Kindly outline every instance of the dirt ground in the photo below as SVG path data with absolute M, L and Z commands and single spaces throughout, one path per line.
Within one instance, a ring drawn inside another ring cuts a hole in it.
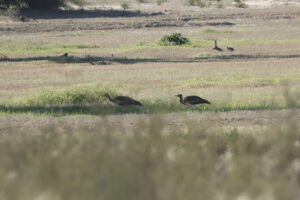
M 126 11 L 120 10 L 71 10 L 67 11 L 63 10 L 59 11 L 32 11 L 24 10 L 19 14 L 29 19 L 25 22 L 23 22 L 6 17 L 0 17 L 0 32 L 2 38 L 7 34 L 19 34 L 42 33 L 69 31 L 85 31 L 108 30 L 130 30 L 164 28 L 185 27 L 187 28 L 196 27 L 200 28 L 205 26 L 220 27 L 227 27 L 240 25 L 249 26 L 255 20 L 256 22 L 267 21 L 271 22 L 289 19 L 291 20 L 300 18 L 300 12 L 299 7 L 295 6 L 280 6 L 282 7 L 258 9 L 253 8 L 243 9 L 205 9 L 200 12 L 191 10 L 185 11 L 166 10 L 157 12 L 153 11 L 148 11 L 130 10 Z
M 129 133 L 135 130 L 142 123 L 149 123 L 150 118 L 162 118 L 166 125 L 165 129 L 169 131 L 176 130 L 185 130 L 190 123 L 197 127 L 209 127 L 210 129 L 219 128 L 230 127 L 230 129 L 237 128 L 243 132 L 241 133 L 250 133 L 253 131 L 266 127 L 274 126 L 288 120 L 300 120 L 300 110 L 274 110 L 272 111 L 243 111 L 221 112 L 209 112 L 197 113 L 193 112 L 189 113 L 173 113 L 161 115 L 147 115 L 135 114 L 119 115 L 97 116 L 74 116 L 56 117 L 42 116 L 38 117 L 22 116 L 1 116 L 0 133 L 0 138 L 3 137 L 24 134 L 42 134 L 44 130 L 50 127 L 59 127 L 72 130 L 75 132 L 83 128 L 86 130 L 94 130 L 102 126 L 111 126 L 125 133 Z

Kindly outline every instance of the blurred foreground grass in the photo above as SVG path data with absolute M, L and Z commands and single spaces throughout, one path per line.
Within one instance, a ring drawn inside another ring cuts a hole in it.
M 132 200 L 136 199 L 153 200 L 160 199 L 164 200 L 189 199 L 235 199 L 239 198 L 252 199 L 297 199 L 300 194 L 300 124 L 291 116 L 291 120 L 268 128 L 246 133 L 237 129 L 211 128 L 191 122 L 185 124 L 185 128 L 178 130 L 171 130 L 166 128 L 167 124 L 162 116 L 154 116 L 148 121 L 141 122 L 133 131 L 128 132 L 121 127 L 113 126 L 103 118 L 103 122 L 92 128 L 87 125 L 77 129 L 63 124 L 59 125 L 50 124 L 44 127 L 41 134 L 24 130 L 18 134 L 12 134 L 7 137 L 2 135 L 0 139 L 0 199 L 5 200 L 15 199 L 30 200 L 34 199 L 59 200 L 115 199 Z M 21 130 L 12 126 L 9 133 L 15 133 Z

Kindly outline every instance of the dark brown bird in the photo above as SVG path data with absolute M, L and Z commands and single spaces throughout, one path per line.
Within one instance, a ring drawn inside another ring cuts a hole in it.
M 63 53 L 65 54 L 61 55 L 61 57 L 68 57 L 68 53 Z
M 217 46 L 217 40 L 215 40 L 215 48 L 214 46 L 213 50 L 222 51 L 224 50 L 220 48 Z
M 29 18 L 23 17 L 25 16 L 20 16 L 19 19 L 20 21 L 25 22 L 29 21 Z
M 227 50 L 230 51 L 234 51 L 234 48 L 232 47 L 227 46 Z
M 111 102 L 122 106 L 127 106 L 132 105 L 141 106 L 143 105 L 139 102 L 129 97 L 125 96 L 118 96 L 114 98 L 113 98 L 108 94 L 103 95 L 108 98 Z
M 182 94 L 177 94 L 179 95 L 175 95 L 180 98 L 180 103 L 185 105 L 189 105 L 204 104 L 212 104 L 209 101 L 198 96 L 186 96 L 184 99 Z

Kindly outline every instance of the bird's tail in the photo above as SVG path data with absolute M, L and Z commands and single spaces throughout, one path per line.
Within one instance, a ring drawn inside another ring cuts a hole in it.
M 211 104 L 208 100 L 204 100 L 204 103 L 209 104 Z

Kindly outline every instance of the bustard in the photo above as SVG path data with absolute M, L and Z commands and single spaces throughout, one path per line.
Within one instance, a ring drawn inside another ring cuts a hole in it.
M 234 48 L 232 47 L 227 46 L 227 50 L 230 51 L 234 51 Z
M 68 57 L 68 53 L 64 53 L 64 54 L 59 57 Z
M 125 96 L 118 96 L 114 98 L 113 98 L 107 93 L 103 95 L 108 98 L 111 102 L 122 106 L 127 106 L 132 105 L 141 106 L 143 105 L 139 102 L 129 97 Z
M 215 40 L 215 48 L 214 46 L 213 50 L 222 51 L 224 50 L 220 48 L 217 46 L 217 40 Z
M 180 103 L 185 105 L 189 105 L 204 104 L 212 104 L 209 101 L 198 96 L 187 96 L 183 98 L 183 95 L 181 94 L 177 94 L 179 95 L 175 95 L 180 98 Z

